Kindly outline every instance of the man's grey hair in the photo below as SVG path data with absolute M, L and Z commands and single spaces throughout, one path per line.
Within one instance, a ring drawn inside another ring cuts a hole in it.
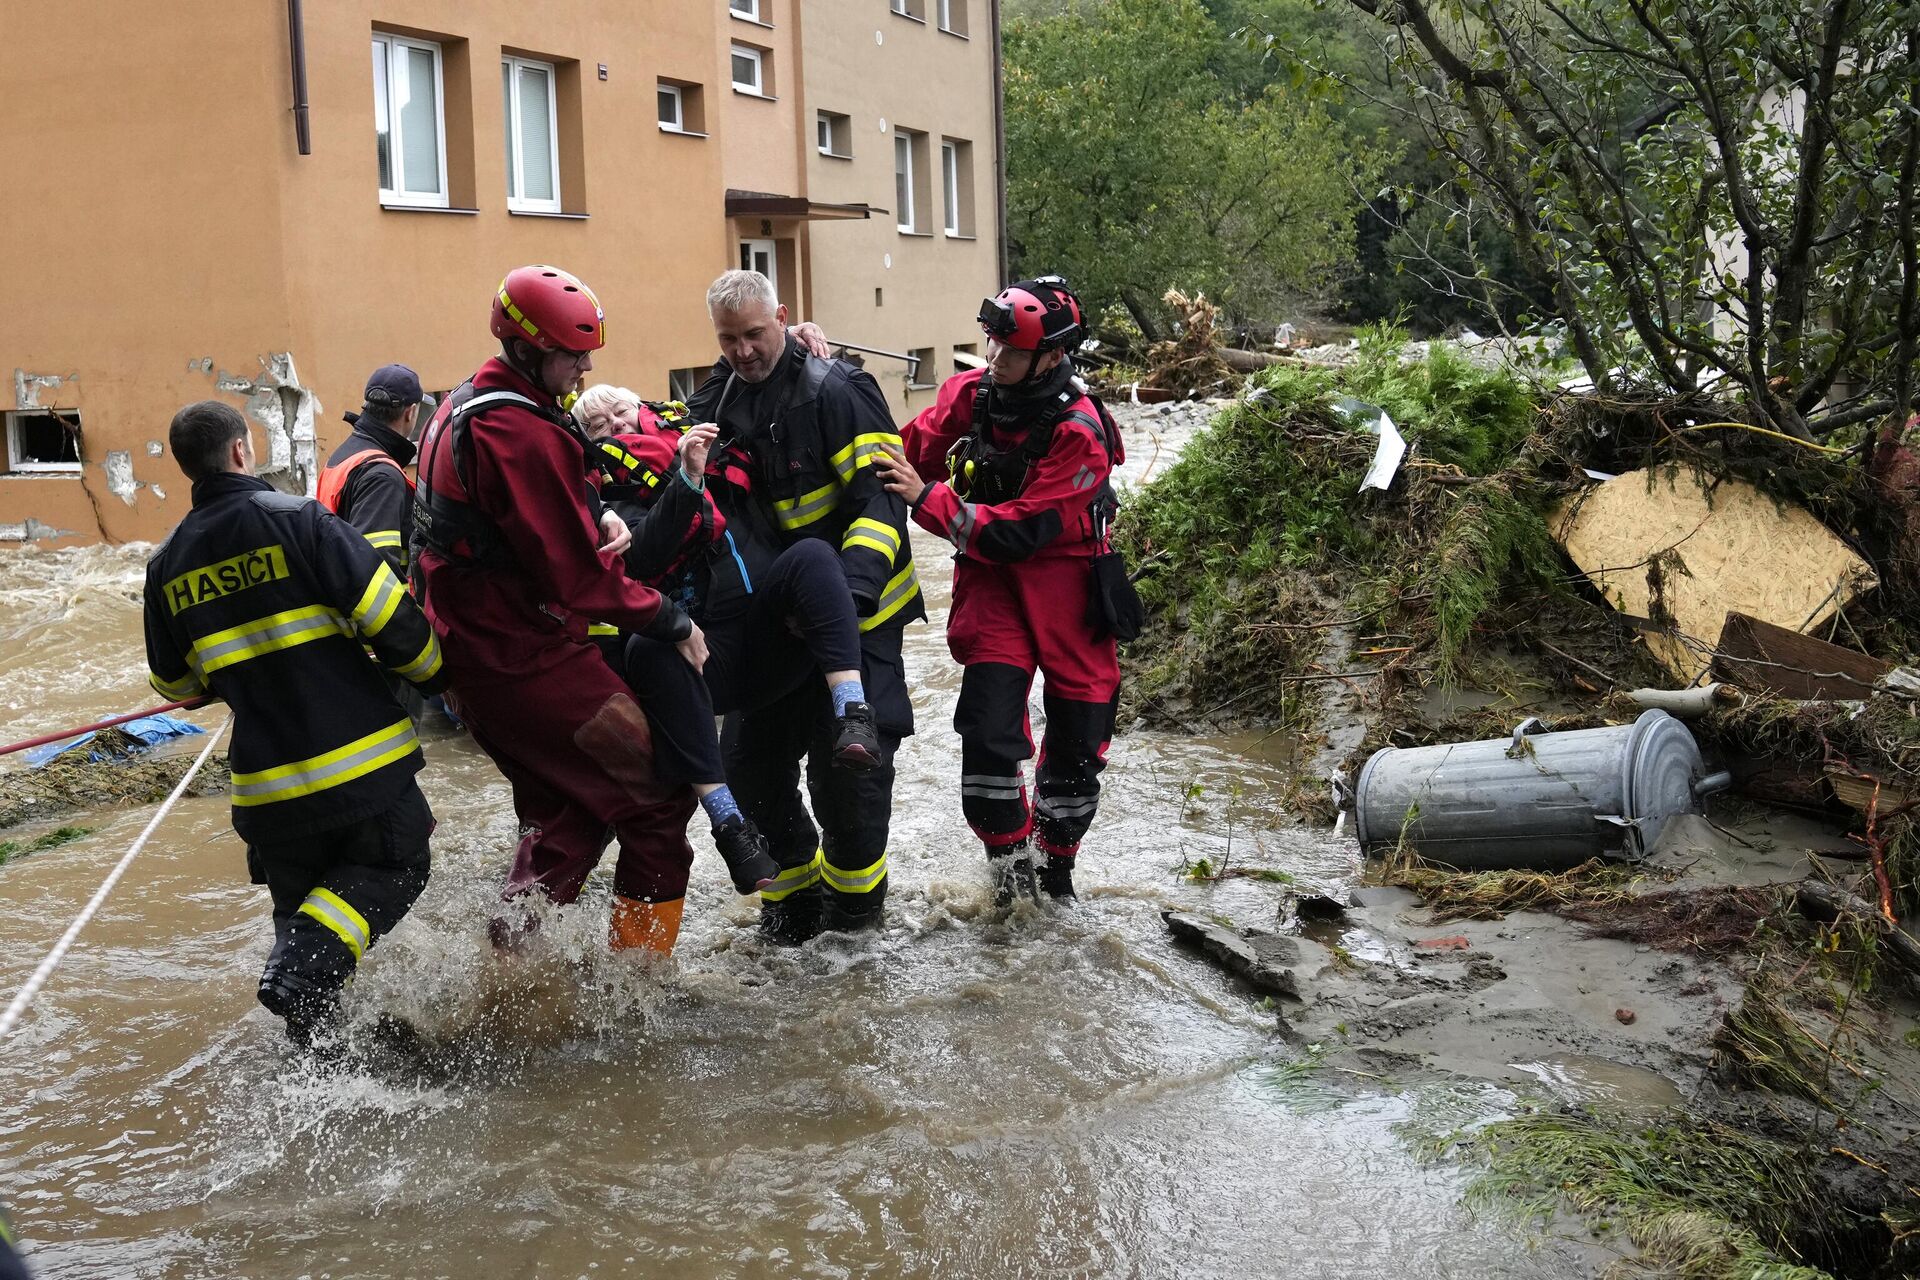
M 762 304 L 770 309 L 779 307 L 777 292 L 773 283 L 764 274 L 749 270 L 729 270 L 714 281 L 707 293 L 707 302 L 710 313 L 724 311 L 737 313 Z

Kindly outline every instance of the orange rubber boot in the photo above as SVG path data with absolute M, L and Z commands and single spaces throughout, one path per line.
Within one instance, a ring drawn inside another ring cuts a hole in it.
M 684 898 L 657 903 L 615 895 L 610 925 L 609 946 L 614 950 L 647 949 L 664 956 L 672 953 L 680 929 L 684 907 Z

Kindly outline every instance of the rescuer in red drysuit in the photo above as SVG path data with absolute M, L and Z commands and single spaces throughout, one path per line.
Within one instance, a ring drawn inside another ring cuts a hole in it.
M 947 633 L 951 654 L 965 669 L 953 723 L 962 740 L 962 809 L 986 849 L 1002 906 L 1037 886 L 1056 899 L 1071 899 L 1075 855 L 1096 811 L 1119 682 L 1115 642 L 1091 608 L 1093 558 L 1107 549 L 1106 529 L 1115 505 L 1108 480 L 1123 453 L 1109 420 L 1076 380 L 1067 351 L 1084 333 L 1078 301 L 1058 276 L 1017 283 L 983 304 L 980 320 L 988 338 L 987 367 L 947 379 L 933 404 L 902 431 L 904 446 L 875 461 L 889 490 L 907 499 L 917 524 L 951 541 L 958 550 Z M 1036 669 L 1043 673 L 1046 724 L 1030 806 L 1022 765 L 1033 753 L 1027 698 Z
M 510 900 L 535 891 L 563 905 L 574 900 L 612 833 L 619 845 L 611 944 L 669 953 L 678 935 L 692 853 L 683 833 L 696 802 L 690 790 L 657 781 L 647 718 L 588 638 L 588 617 L 677 644 L 696 668 L 704 659 L 704 638 L 683 611 L 622 571 L 616 557 L 632 537 L 617 516 L 603 510 L 585 475 L 586 438 L 558 402 L 591 366 L 591 352 L 604 345 L 603 313 L 593 294 L 574 277 L 553 267 L 529 266 L 510 272 L 495 295 L 490 326 L 503 348 L 438 410 L 422 444 L 415 504 L 416 586 L 443 645 L 457 711 L 512 784 L 517 816 L 529 832 L 521 841 L 502 896 Z M 512 936 L 508 922 L 499 921 L 496 941 Z

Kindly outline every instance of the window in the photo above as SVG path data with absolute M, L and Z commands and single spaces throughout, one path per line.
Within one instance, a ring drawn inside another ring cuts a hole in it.
M 447 208 L 448 204 L 442 58 L 440 45 L 378 32 L 371 38 L 380 199 L 383 203 Z
M 943 225 L 946 236 L 972 238 L 975 233 L 973 210 L 974 206 L 972 144 L 966 140 L 949 138 L 941 141 L 943 195 Z
M 657 83 L 658 120 L 660 129 L 664 132 L 685 134 L 698 137 L 704 137 L 704 112 L 702 87 L 696 83 L 662 78 Z
M 935 376 L 935 350 L 931 348 L 909 349 L 908 390 L 922 390 L 932 388 L 938 384 L 933 380 Z
M 669 371 L 669 394 L 671 399 L 683 403 L 691 399 L 697 390 L 713 372 L 712 365 L 699 366 L 675 369 Z
M 80 416 L 77 410 L 23 410 L 6 412 L 7 455 L 8 469 L 12 473 L 80 475 L 82 468 L 79 448 Z
M 766 83 L 764 51 L 750 46 L 734 44 L 731 49 L 731 73 L 733 86 L 737 91 L 762 96 L 770 96 Z
M 890 0 L 891 11 L 897 14 L 921 22 L 925 22 L 925 0 Z
M 985 363 L 980 356 L 978 343 L 966 343 L 964 344 L 955 344 L 953 348 L 953 359 L 955 372 L 965 372 L 972 369 L 983 368 Z
M 817 143 L 820 154 L 836 158 L 852 158 L 851 121 L 847 115 L 821 111 L 817 117 Z
M 729 10 L 735 16 L 757 22 L 763 21 L 761 10 L 761 0 L 729 0 Z
M 896 131 L 894 141 L 896 180 L 896 192 L 895 196 L 898 229 L 911 232 L 915 227 L 913 152 L 911 135 L 903 131 Z
M 896 128 L 894 138 L 897 217 L 898 229 L 903 233 L 926 234 L 926 218 L 930 213 L 930 200 L 927 146 L 927 134 Z
M 944 141 L 942 145 L 944 230 L 948 236 L 960 235 L 960 212 L 958 148 L 952 141 Z
M 955 35 L 966 36 L 968 32 L 967 11 L 967 0 L 937 0 L 937 15 L 938 25 L 941 30 Z
M 503 102 L 508 209 L 535 212 L 557 212 L 561 211 L 558 137 L 554 66 L 516 57 L 502 58 Z

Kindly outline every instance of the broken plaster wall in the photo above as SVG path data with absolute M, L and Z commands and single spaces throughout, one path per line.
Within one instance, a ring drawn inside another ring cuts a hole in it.
M 220 392 L 246 396 L 245 414 L 262 428 L 267 449 L 256 474 L 284 492 L 312 497 L 317 485 L 316 444 L 316 421 L 323 408 L 315 393 L 300 384 L 292 353 L 278 352 L 259 357 L 261 372 L 254 378 L 244 378 L 221 371 L 215 383 Z

